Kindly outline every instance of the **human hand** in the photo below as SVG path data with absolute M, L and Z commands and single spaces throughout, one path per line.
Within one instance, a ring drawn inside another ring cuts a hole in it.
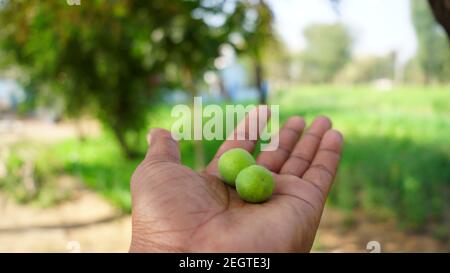
M 257 163 L 264 166 L 273 172 L 276 184 L 273 196 L 265 203 L 253 204 L 242 201 L 235 190 L 220 180 L 217 163 L 221 154 L 230 149 L 238 147 L 253 152 L 257 141 L 245 140 L 226 140 L 219 149 L 215 157 L 204 171 L 196 172 L 180 163 L 178 143 L 172 139 L 170 132 L 162 129 L 153 129 L 149 135 L 149 149 L 145 158 L 133 175 L 131 183 L 132 205 L 132 239 L 130 252 L 275 252 L 310 251 L 318 227 L 325 202 L 339 164 L 343 139 L 338 131 L 331 129 L 331 121 L 325 117 L 317 117 L 308 130 L 304 133 L 305 123 L 303 118 L 295 116 L 289 119 L 279 132 L 279 149 L 269 152 L 261 152 L 257 158 Z M 258 118 L 258 116 L 249 114 L 246 119 Z

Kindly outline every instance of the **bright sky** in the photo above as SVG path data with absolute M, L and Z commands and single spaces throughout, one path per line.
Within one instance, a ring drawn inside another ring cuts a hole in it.
M 378 55 L 385 54 L 395 49 L 399 54 L 401 61 L 405 61 L 413 56 L 416 50 L 417 44 L 415 33 L 411 21 L 409 0 L 342 0 L 339 9 L 339 14 L 334 11 L 329 0 L 268 0 L 274 10 L 276 27 L 282 38 L 291 50 L 296 51 L 300 50 L 305 44 L 302 34 L 303 29 L 309 24 L 318 23 L 330 23 L 341 21 L 349 27 L 352 35 L 355 40 L 354 51 L 357 55 L 363 55 L 374 54 Z

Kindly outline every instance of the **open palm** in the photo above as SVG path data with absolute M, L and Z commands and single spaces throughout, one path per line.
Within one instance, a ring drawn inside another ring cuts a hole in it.
M 252 152 L 256 144 L 253 140 L 228 140 L 224 142 L 213 159 L 204 171 L 196 172 L 181 164 L 178 143 L 172 139 L 168 131 L 161 129 L 153 129 L 150 134 L 150 146 L 146 157 L 134 173 L 131 184 L 132 202 L 132 239 L 130 251 L 143 252 L 170 251 L 187 252 L 276 252 L 309 251 L 313 243 L 327 195 L 335 175 L 339 163 L 343 138 L 340 133 L 331 129 L 331 122 L 325 117 L 317 117 L 308 130 L 304 133 L 305 121 L 299 117 L 291 117 L 281 129 L 279 133 L 279 146 L 275 151 L 259 153 L 257 163 L 266 167 L 273 172 L 276 183 L 274 194 L 269 201 L 259 204 L 246 203 L 239 198 L 235 189 L 227 185 L 220 180 L 217 169 L 218 158 L 227 150 L 238 147 Z M 256 115 L 249 115 L 246 120 L 259 117 Z

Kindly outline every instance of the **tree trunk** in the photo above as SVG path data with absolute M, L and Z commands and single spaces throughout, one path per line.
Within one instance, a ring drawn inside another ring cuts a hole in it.
M 205 158 L 203 145 L 202 140 L 195 140 L 194 138 L 193 142 L 194 146 L 195 168 L 195 169 L 199 170 L 203 169 L 206 165 L 205 162 Z M 194 98 L 197 94 L 194 82 L 192 73 L 190 69 L 187 68 L 183 70 L 183 72 L 182 79 L 184 87 L 190 92 L 192 98 L 192 102 L 194 102 Z M 194 112 L 194 104 L 192 104 L 191 109 L 193 114 Z
M 86 134 L 83 127 L 83 122 L 79 117 L 75 122 L 75 126 L 77 134 L 78 140 L 83 143 L 86 141 Z
M 229 101 L 231 100 L 230 96 L 225 87 L 224 81 L 223 80 L 222 75 L 218 74 L 218 84 L 220 92 L 221 97 L 226 100 Z
M 445 30 L 449 39 L 450 39 L 450 0 L 428 0 L 433 13 L 437 21 Z
M 116 126 L 112 126 L 113 132 L 115 136 L 118 141 L 122 151 L 123 151 L 124 155 L 129 159 L 133 159 L 137 158 L 138 155 L 139 154 L 134 151 L 131 148 L 126 141 L 124 133 L 120 128 Z
M 255 58 L 254 64 L 255 80 L 255 84 L 259 94 L 259 104 L 266 104 L 267 102 L 267 94 L 265 89 L 264 91 L 263 79 L 264 75 L 263 74 L 263 67 L 259 59 Z

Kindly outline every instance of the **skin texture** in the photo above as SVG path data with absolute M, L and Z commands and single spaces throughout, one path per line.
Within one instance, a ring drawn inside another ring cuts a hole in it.
M 259 204 L 248 203 L 240 199 L 234 188 L 228 186 L 220 180 L 218 172 L 218 157 L 228 150 L 239 147 L 252 153 L 257 142 L 249 140 L 226 140 L 218 150 L 216 156 L 204 170 L 197 172 L 181 164 L 178 143 L 171 138 L 170 132 L 162 129 L 153 129 L 149 135 L 149 149 L 145 158 L 133 175 L 131 183 L 132 205 L 132 238 L 130 252 L 310 252 L 320 220 L 323 208 L 340 160 L 343 137 L 338 131 L 332 130 L 330 119 L 323 117 L 317 117 L 306 131 L 303 118 L 295 116 L 290 118 L 281 129 L 279 135 L 280 146 L 277 150 L 269 152 L 261 152 L 257 158 L 257 164 L 264 166 L 273 172 L 276 185 L 272 198 L 266 202 Z M 233 135 L 248 132 L 247 123 L 242 122 L 237 128 Z M 246 119 L 259 119 L 257 112 L 251 112 Z
M 240 171 L 251 165 L 257 164 L 256 163 L 252 155 L 247 151 L 243 149 L 239 148 L 235 148 L 228 151 L 223 154 L 220 158 L 218 163 L 220 176 L 226 183 L 232 186 L 235 186 L 235 181 Z
M 271 196 L 275 185 L 274 180 L 270 171 L 263 167 L 258 165 L 254 165 L 246 168 L 241 171 L 237 177 L 236 182 L 236 190 L 241 198 L 247 202 L 258 203 L 268 200 Z

